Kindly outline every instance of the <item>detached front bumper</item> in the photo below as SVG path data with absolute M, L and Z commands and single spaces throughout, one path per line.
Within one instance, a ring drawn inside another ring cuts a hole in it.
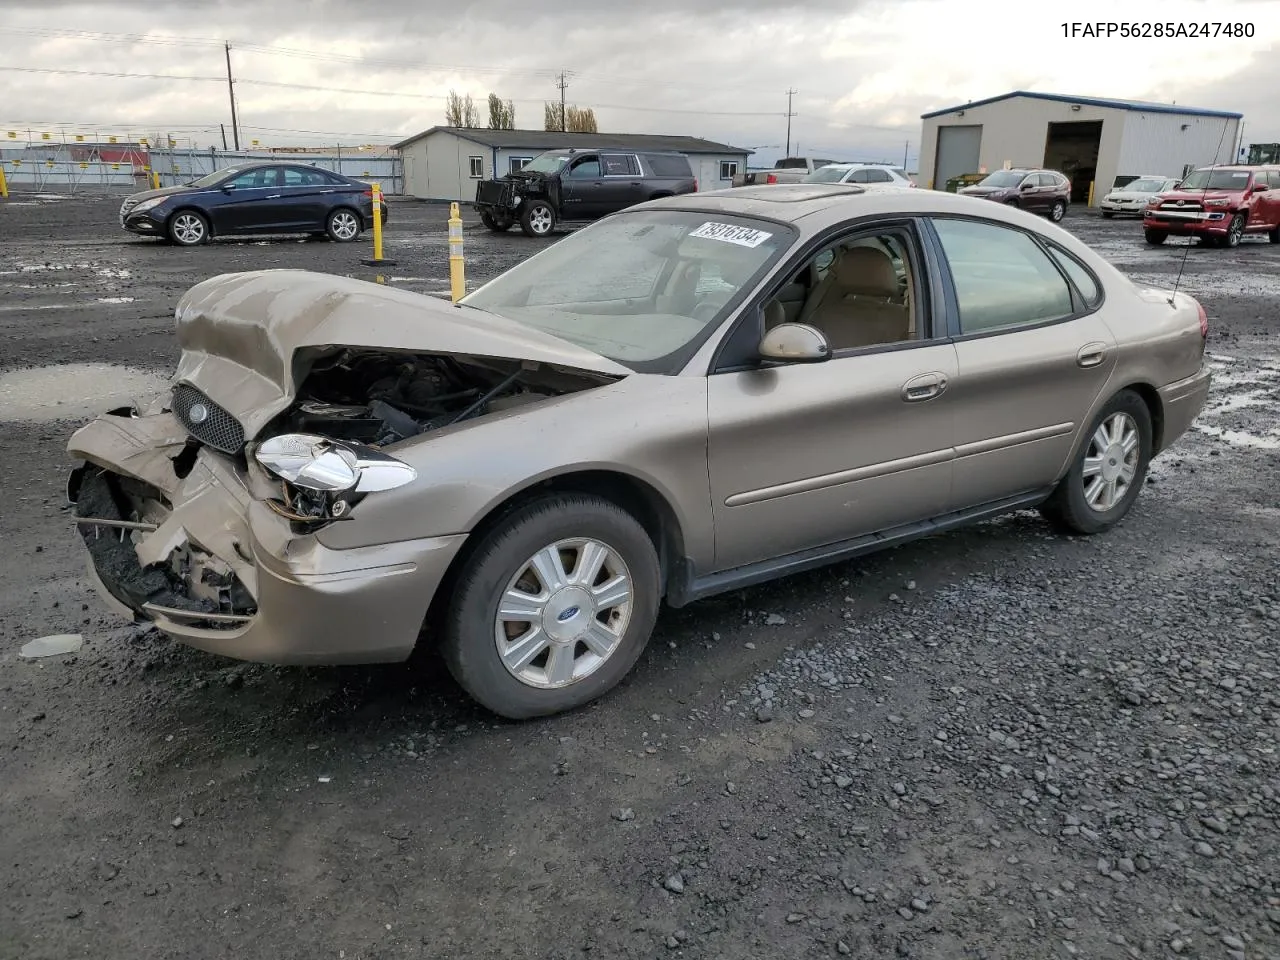
M 1144 229 L 1161 231 L 1175 235 L 1226 235 L 1233 213 L 1225 210 L 1186 211 L 1166 210 L 1153 211 L 1146 210 L 1143 217 Z
M 236 659 L 279 664 L 325 664 L 391 662 L 407 659 L 418 639 L 430 601 L 466 535 L 454 535 L 340 550 L 327 548 L 311 535 L 298 533 L 251 492 L 255 482 L 234 459 L 189 445 L 182 426 L 168 411 L 141 416 L 120 412 L 103 416 L 80 429 L 68 443 L 71 454 L 87 462 L 73 471 L 68 488 L 88 555 L 90 574 L 103 598 L 124 617 L 153 622 L 163 633 L 189 646 Z M 345 522 L 358 523 L 358 510 Z

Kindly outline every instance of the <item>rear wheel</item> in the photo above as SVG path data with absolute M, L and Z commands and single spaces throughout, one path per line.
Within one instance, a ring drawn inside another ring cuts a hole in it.
M 441 650 L 451 673 L 468 694 L 491 711 L 512 720 L 548 715 L 580 707 L 609 691 L 631 670 L 647 643 L 656 620 L 660 595 L 660 571 L 656 549 L 642 526 L 629 514 L 609 501 L 588 495 L 553 495 L 520 507 L 482 538 L 454 584 Z
M 1162 245 L 1168 237 L 1167 233 L 1163 231 L 1150 229 L 1146 229 L 1144 232 L 1146 242 L 1151 245 Z
M 1144 400 L 1133 391 L 1123 390 L 1112 398 L 1095 419 L 1083 445 L 1070 469 L 1041 508 L 1042 514 L 1059 528 L 1069 533 L 1090 535 L 1108 530 L 1123 518 L 1138 495 L 1149 467 L 1152 445 L 1151 414 Z
M 326 221 L 326 233 L 334 242 L 351 242 L 359 237 L 362 227 L 359 216 L 354 210 L 347 208 L 340 208 L 330 213 Z
M 521 214 L 521 224 L 523 232 L 529 237 L 544 237 L 549 235 L 554 231 L 556 220 L 555 211 L 548 202 L 541 200 L 532 200 L 527 203 Z
M 193 246 L 205 243 L 209 236 L 209 225 L 207 219 L 201 214 L 193 210 L 180 210 L 170 218 L 167 228 L 167 233 L 170 240 L 176 244 L 186 246 Z
M 1270 242 L 1280 244 L 1280 224 L 1268 233 L 1268 238 Z
M 1061 200 L 1056 200 L 1051 207 L 1049 214 L 1049 218 L 1054 222 L 1058 222 L 1062 220 L 1065 215 L 1066 209 L 1066 203 Z

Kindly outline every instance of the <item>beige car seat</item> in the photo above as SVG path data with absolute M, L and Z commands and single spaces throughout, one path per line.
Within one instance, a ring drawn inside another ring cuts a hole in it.
M 833 351 L 907 340 L 912 336 L 910 308 L 900 297 L 898 277 L 891 258 L 881 250 L 872 247 L 860 246 L 839 251 L 822 281 L 814 291 L 799 318 L 799 322 L 812 324 L 825 334 Z

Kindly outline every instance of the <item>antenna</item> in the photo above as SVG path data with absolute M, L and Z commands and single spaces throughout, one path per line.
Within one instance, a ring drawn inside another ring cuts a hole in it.
M 1216 162 L 1221 150 L 1229 121 L 1224 120 L 1224 126 L 1214 156 L 1214 162 L 1210 166 L 1201 197 L 1201 209 L 1204 210 L 1205 202 L 1214 170 L 1220 165 Z M 1174 305 L 1187 257 L 1193 241 L 1189 237 L 1179 264 L 1179 266 L 1174 285 L 1168 299 L 1170 306 Z

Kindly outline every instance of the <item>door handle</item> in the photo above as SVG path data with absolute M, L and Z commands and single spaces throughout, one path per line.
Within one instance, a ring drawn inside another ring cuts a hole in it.
M 638 181 L 632 181 L 629 185 L 633 187 L 638 187 L 642 184 Z
M 277 199 L 281 197 L 280 193 L 275 195 L 269 195 L 264 199 Z
M 1077 354 L 1077 365 L 1083 368 L 1093 367 L 1102 363 L 1106 356 L 1106 344 L 1096 342 L 1087 344 L 1080 349 Z
M 941 373 L 930 373 L 918 376 L 906 382 L 902 387 L 901 398 L 906 402 L 918 402 L 932 399 L 945 391 L 948 382 L 946 376 Z

